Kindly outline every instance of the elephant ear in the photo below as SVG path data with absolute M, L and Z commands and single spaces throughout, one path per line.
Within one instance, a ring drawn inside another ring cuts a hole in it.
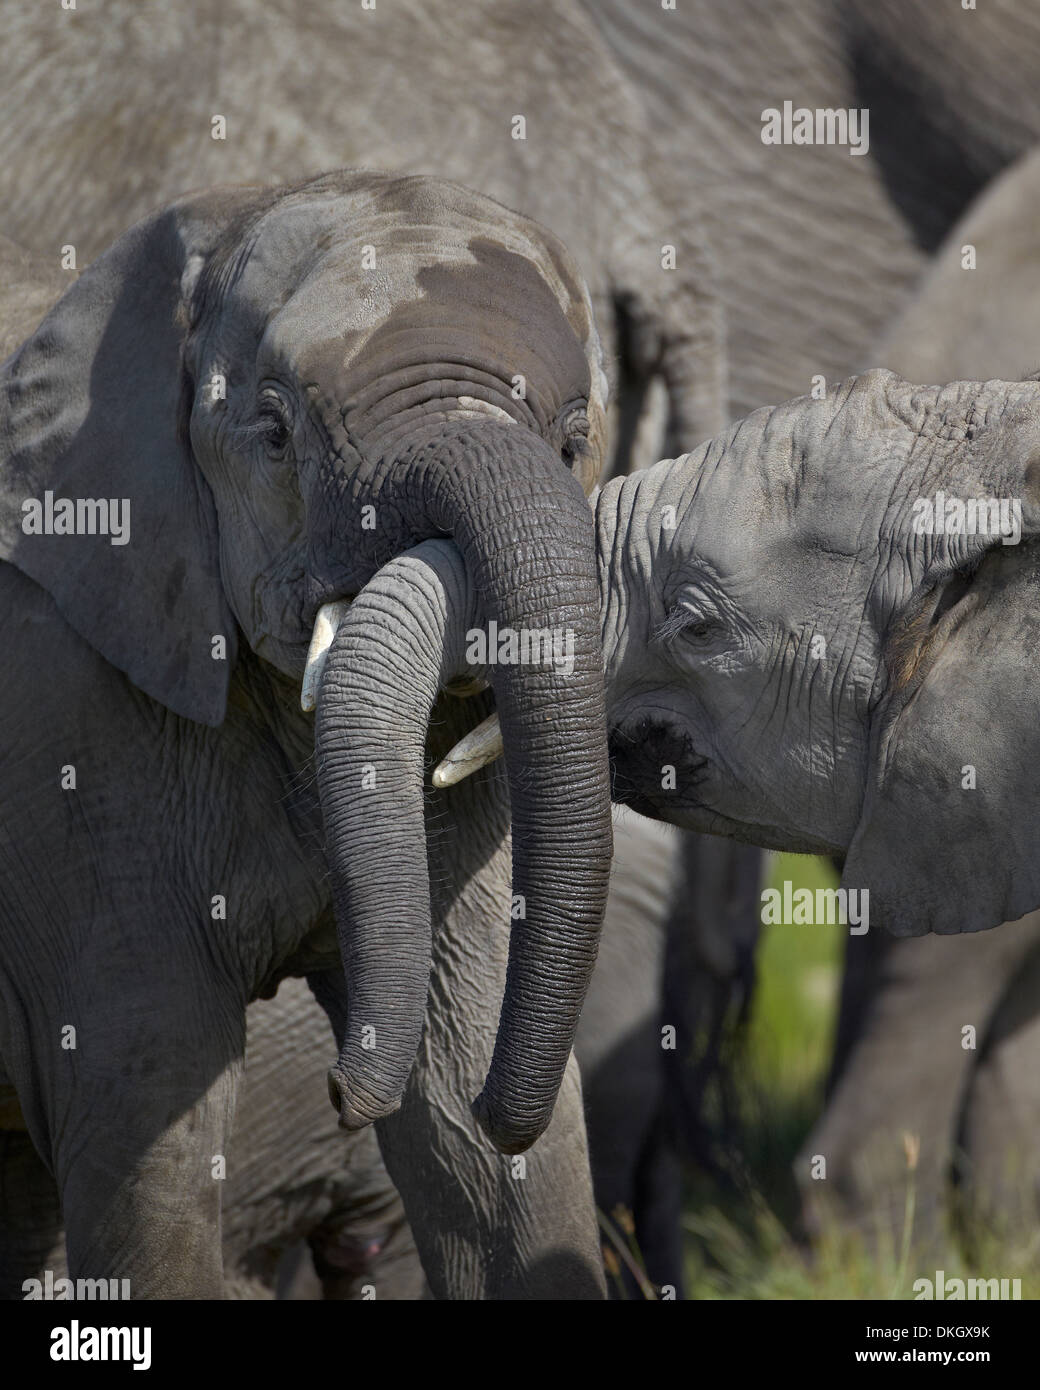
M 192 459 L 188 437 L 191 387 L 182 357 L 191 291 L 216 244 L 256 197 L 256 190 L 217 190 L 179 202 L 133 227 L 79 277 L 0 373 L 0 559 L 11 563 L 51 593 L 61 614 L 94 648 L 141 689 L 179 715 L 216 725 L 224 718 L 229 674 L 236 652 L 236 628 L 220 579 L 216 514 L 209 488 Z M 226 637 L 226 659 L 213 659 L 212 637 Z
M 917 668 L 908 678 L 899 707 L 874 734 L 871 774 L 859 822 L 844 865 L 843 887 L 869 891 L 870 922 L 900 936 L 977 931 L 1017 918 L 1040 906 L 1040 775 L 1040 688 L 1035 657 L 1040 647 L 1040 546 L 992 547 L 920 650 Z

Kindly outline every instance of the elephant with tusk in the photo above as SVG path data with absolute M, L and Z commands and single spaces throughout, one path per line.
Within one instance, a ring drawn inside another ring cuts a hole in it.
M 0 387 L 0 626 L 9 666 L 2 699 L 3 970 L 0 974 L 0 1083 L 13 1085 L 36 1152 L 59 1183 L 72 1276 L 129 1278 L 136 1297 L 212 1296 L 220 1292 L 219 1190 L 210 1160 L 224 1151 L 241 1061 L 246 1004 L 289 975 L 318 975 L 339 954 L 347 998 L 320 998 L 337 1026 L 341 1052 L 329 1084 L 346 1129 L 375 1122 L 437 1297 L 602 1297 L 604 1287 L 572 1039 L 594 959 L 610 869 L 611 820 L 593 519 L 586 497 L 604 464 L 606 385 L 587 290 L 570 256 L 552 234 L 480 194 L 429 177 L 340 172 L 288 187 L 223 188 L 190 195 L 134 226 L 76 280 L 3 366 Z M 493 663 L 483 672 L 503 723 L 507 769 L 445 803 L 428 799 L 423 769 L 490 707 L 490 695 L 442 696 L 463 651 L 441 637 L 445 610 L 465 587 L 472 621 L 570 635 L 574 665 Z M 445 585 L 411 583 L 403 610 L 387 562 L 412 550 L 452 557 Z M 505 1161 L 543 1138 L 521 1171 Z M 125 538 L 106 525 L 114 507 L 126 522 Z
M 869 922 L 901 935 L 975 931 L 1018 918 L 1040 905 L 1040 881 L 1030 811 L 1036 797 L 1029 754 L 1036 708 L 1030 658 L 1037 641 L 1035 538 L 1040 517 L 1040 386 L 1034 381 L 956 382 L 944 387 L 916 386 L 889 371 L 875 370 L 837 384 L 821 399 L 805 397 L 755 412 L 695 452 L 603 486 L 595 500 L 613 797 L 650 817 L 791 852 L 845 855 L 844 888 L 869 893 Z M 494 753 L 497 735 L 491 725 L 441 762 L 440 780 L 451 780 Z

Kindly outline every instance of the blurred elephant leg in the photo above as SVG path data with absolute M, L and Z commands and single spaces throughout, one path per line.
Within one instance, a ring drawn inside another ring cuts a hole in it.
M 682 1232 L 682 1174 L 675 1138 L 668 1116 L 661 1113 L 648 1138 L 635 1178 L 635 1202 L 634 1213 L 636 1230 L 650 1280 L 657 1288 L 672 1290 L 670 1296 L 679 1299 L 685 1298 Z
M 759 927 L 760 850 L 727 841 L 683 833 L 628 811 L 616 816 L 614 865 L 598 961 L 575 1042 L 585 1089 L 589 1141 L 597 1204 L 621 1236 L 629 1223 L 651 1284 L 673 1286 L 682 1297 L 681 1156 L 683 1149 L 710 1163 L 711 1144 L 706 1135 L 702 1111 L 705 1088 L 720 1078 L 722 1039 L 750 996 L 753 974 L 753 950 Z M 618 1277 L 629 1298 L 641 1295 L 626 1267 Z
M 662 1132 L 664 1117 L 664 1081 L 658 1020 L 659 998 L 656 988 L 648 1012 L 605 1053 L 596 1054 L 583 1018 L 576 1045 L 583 1072 L 589 1147 L 597 1206 L 612 1225 L 612 1234 L 603 1234 L 604 1251 L 612 1252 L 616 1239 L 634 1237 L 647 1277 L 654 1284 L 678 1282 L 675 1263 L 670 1257 L 678 1241 L 679 1201 L 671 1205 L 672 1187 L 657 1192 L 654 1185 L 667 1169 L 660 1156 L 669 1141 Z M 612 1270 L 621 1266 L 619 1277 L 627 1298 L 642 1298 L 635 1280 L 617 1257 L 605 1256 Z M 640 993 L 640 983 L 649 976 L 659 987 L 659 974 L 638 964 L 623 977 L 632 987 L 630 998 Z M 596 1005 L 597 982 L 605 978 L 596 972 L 589 1001 Z M 610 977 L 610 941 L 605 941 L 607 982 Z M 654 941 L 650 939 L 647 954 L 653 961 Z M 615 1281 L 609 1287 L 613 1296 L 620 1292 Z M 602 984 L 598 993 L 602 1002 L 605 993 Z M 666 1229 L 670 1218 L 675 1233 Z M 609 991 L 616 998 L 622 997 L 618 991 Z M 583 1060 L 592 1053 L 596 1061 Z
M 664 1053 L 670 1116 L 684 1149 L 708 1169 L 719 1169 L 718 1145 L 732 1141 L 736 1126 L 724 1049 L 735 1025 L 745 1016 L 754 990 L 756 949 L 761 928 L 762 850 L 723 838 L 686 832 L 682 834 L 678 880 L 672 893 L 666 929 L 663 1020 L 676 1026 L 677 1047 Z M 721 1105 L 721 1131 L 709 1134 L 704 1122 L 705 1093 L 711 1086 L 718 1086 Z
M 349 1153 L 345 1184 L 339 1202 L 326 1219 L 309 1236 L 308 1243 L 324 1298 L 338 1300 L 361 1299 L 418 1300 L 428 1296 L 428 1286 L 400 1195 L 388 1177 L 374 1129 L 370 1128 L 347 1137 Z
M 837 1086 L 858 1039 L 864 1030 L 872 1000 L 878 989 L 885 962 L 897 940 L 884 932 L 868 932 L 862 936 L 846 935 L 839 1005 L 829 1071 L 826 1083 L 826 1095 L 828 1100 Z M 843 869 L 843 860 L 836 858 L 832 860 L 840 882 Z
M 981 1040 L 1007 979 L 1030 944 L 1035 926 L 1028 920 L 1004 926 L 999 933 L 954 937 L 930 936 L 894 941 L 884 957 L 877 987 L 833 1095 L 796 1161 L 796 1174 L 803 1193 L 805 1224 L 814 1236 L 831 1220 L 859 1230 L 869 1240 L 896 1250 L 902 1240 L 910 1181 L 915 1194 L 914 1240 L 918 1249 L 937 1248 L 944 1233 L 943 1211 L 959 1115 L 976 1056 L 963 1029 L 971 1026 Z M 911 1136 L 919 1146 L 912 1175 L 904 1136 Z M 826 1178 L 813 1180 L 811 1173 L 814 1158 L 826 1158 Z
M 61 1209 L 57 1187 L 25 1129 L 2 1128 L 0 1132 L 0 1300 L 24 1299 L 23 1281 L 38 1277 L 46 1267 L 59 1274 L 51 1256 L 57 1252 L 64 1266 L 64 1250 Z M 0 1107 L 13 1111 L 16 1101 L 3 1105 L 3 1097 L 14 1092 L 10 1087 L 0 1087 Z
M 651 1160 L 654 1152 L 673 1140 L 664 1136 L 665 1075 L 661 1033 L 666 924 L 677 876 L 681 838 L 673 829 L 626 811 L 615 817 L 615 854 L 599 955 L 577 1034 L 576 1053 L 581 1067 L 596 1204 L 615 1229 L 614 1239 L 604 1233 L 604 1249 L 611 1251 L 615 1240 L 633 1235 L 651 1283 L 678 1282 L 671 1253 L 678 1239 L 678 1202 L 671 1206 L 671 1188 L 658 1194 L 653 1187 L 664 1168 Z M 635 1281 L 624 1267 L 618 1276 L 628 1298 L 642 1297 Z M 662 1234 L 670 1218 L 675 1232 Z M 647 1213 L 654 1219 L 647 1226 L 642 1219 Z M 611 1282 L 611 1294 L 621 1291 Z
M 970 1244 L 978 1245 L 980 1262 L 986 1258 L 986 1244 L 993 1241 L 1021 1242 L 1035 1231 L 1040 1205 L 1040 952 L 1035 949 L 1023 967 L 1017 970 L 986 1037 L 965 1103 L 955 1168 L 960 1203 Z

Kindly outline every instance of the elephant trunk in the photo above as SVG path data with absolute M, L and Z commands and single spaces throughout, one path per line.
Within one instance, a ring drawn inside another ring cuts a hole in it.
M 439 688 L 463 662 L 461 636 L 473 615 L 473 596 L 457 552 L 446 542 L 430 541 L 392 562 L 374 577 L 340 622 L 326 658 L 317 706 L 316 759 L 337 930 L 348 990 L 348 1008 L 339 1060 L 329 1075 L 330 1095 L 345 1128 L 356 1129 L 396 1110 L 420 1041 L 430 973 L 432 941 L 429 880 L 423 820 L 423 762 L 426 728 Z
M 487 665 L 502 725 L 513 829 L 513 914 L 505 997 L 488 1077 L 474 1108 L 484 1130 L 502 1152 L 520 1152 L 535 1141 L 549 1123 L 595 959 L 608 882 L 612 843 L 597 578 L 591 513 L 578 481 L 539 438 L 523 428 L 490 423 L 450 431 L 397 460 L 389 476 L 395 510 L 412 536 L 450 534 L 461 553 L 487 629 L 469 659 Z M 351 1016 L 347 1042 L 333 1078 L 345 1125 L 360 1125 L 396 1109 L 420 1040 L 429 971 L 430 913 L 422 809 L 423 737 L 432 699 L 430 671 L 445 679 L 457 657 L 443 625 L 427 624 L 418 641 L 408 634 L 406 610 L 373 612 L 365 590 L 331 648 L 319 708 L 317 759 Z M 358 781 L 359 760 L 367 750 L 367 780 Z M 336 746 L 346 738 L 352 752 L 343 762 Z

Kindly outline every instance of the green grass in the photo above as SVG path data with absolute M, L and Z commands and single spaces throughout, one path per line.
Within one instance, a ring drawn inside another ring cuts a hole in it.
M 799 1202 L 793 1174 L 794 1159 L 821 1109 L 839 996 L 845 926 L 783 924 L 765 927 L 758 955 L 758 985 L 750 1021 L 735 1063 L 741 1153 L 731 1182 L 690 1174 L 685 1214 L 688 1296 L 698 1299 L 822 1299 L 913 1298 L 912 1281 L 921 1275 L 908 1253 L 913 1229 L 913 1172 L 907 1169 L 907 1218 L 900 1248 L 884 1248 L 834 1230 L 825 1231 L 811 1252 L 795 1238 Z M 959 1253 L 952 1249 L 942 1265 L 948 1276 L 965 1278 L 998 1270 L 1006 1277 L 1022 1277 L 1022 1298 L 1040 1298 L 1036 1240 L 1029 1238 L 1020 1248 L 991 1247 L 976 1252 L 976 1268 L 968 1269 Z M 835 886 L 836 877 L 830 863 L 801 856 L 772 855 L 765 886 L 778 887 L 789 878 L 797 889 Z

